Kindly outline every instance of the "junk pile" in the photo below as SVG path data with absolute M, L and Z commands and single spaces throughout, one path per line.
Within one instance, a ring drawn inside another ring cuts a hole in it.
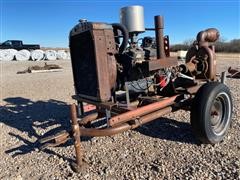
M 229 66 L 228 71 L 231 75 L 228 77 L 235 78 L 240 78 L 240 68 L 238 68 L 234 69 L 230 67 Z
M 45 63 L 44 66 L 40 66 L 36 65 L 34 66 L 30 66 L 25 70 L 16 72 L 18 73 L 16 74 L 32 73 L 50 72 L 55 72 L 62 71 L 62 67 L 58 66 L 60 65 L 53 64 L 49 64 Z

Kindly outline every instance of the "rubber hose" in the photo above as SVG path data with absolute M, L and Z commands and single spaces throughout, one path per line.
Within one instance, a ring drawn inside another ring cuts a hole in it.
M 115 23 L 111 24 L 114 30 L 115 29 L 120 30 L 122 32 L 123 38 L 123 39 L 122 43 L 119 48 L 119 53 L 122 54 L 127 47 L 129 38 L 129 34 L 127 28 L 122 24 L 118 23 Z

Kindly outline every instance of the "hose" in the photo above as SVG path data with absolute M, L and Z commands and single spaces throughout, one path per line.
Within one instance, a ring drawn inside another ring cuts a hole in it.
M 128 44 L 129 34 L 127 28 L 122 24 L 118 23 L 115 23 L 111 24 L 114 30 L 114 32 L 117 32 L 117 30 L 120 30 L 123 36 L 123 40 L 119 48 L 119 53 L 122 54 L 126 48 Z

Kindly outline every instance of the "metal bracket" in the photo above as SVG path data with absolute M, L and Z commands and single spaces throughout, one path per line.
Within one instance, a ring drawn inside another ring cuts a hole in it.
M 221 83 L 225 84 L 226 82 L 226 71 L 225 71 L 221 73 Z
M 78 112 L 78 117 L 80 118 L 84 116 L 84 111 L 83 102 L 79 101 L 77 101 L 77 106 L 78 110 L 77 108 Z
M 125 86 L 126 96 L 127 107 L 131 106 L 130 105 L 130 98 L 129 93 L 128 84 L 129 83 L 125 82 Z

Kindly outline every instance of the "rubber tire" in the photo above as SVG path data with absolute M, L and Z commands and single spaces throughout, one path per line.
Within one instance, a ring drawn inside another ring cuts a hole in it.
M 198 91 L 195 96 L 191 109 L 191 124 L 193 131 L 198 139 L 203 143 L 208 144 L 215 144 L 220 142 L 223 140 L 224 136 L 227 132 L 231 123 L 232 111 L 233 108 L 231 94 L 229 88 L 224 84 L 217 82 L 211 82 L 204 84 Z M 218 97 L 220 97 L 224 100 L 220 104 L 226 109 L 221 112 L 223 112 L 222 116 L 221 121 L 225 122 L 221 131 L 221 133 L 215 133 L 210 121 L 211 115 L 211 109 L 213 105 L 215 100 Z M 224 98 L 221 97 L 222 95 Z

